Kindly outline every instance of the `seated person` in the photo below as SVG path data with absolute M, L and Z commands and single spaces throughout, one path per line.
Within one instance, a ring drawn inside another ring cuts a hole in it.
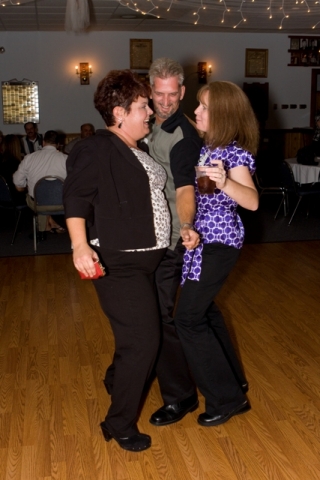
M 30 154 L 34 152 L 42 149 L 43 142 L 43 138 L 41 134 L 38 133 L 37 124 L 32 122 L 28 122 L 24 124 L 24 128 L 26 133 L 26 136 L 22 138 L 22 153 L 25 155 Z
M 26 197 L 27 205 L 33 210 L 35 210 L 34 203 L 34 187 L 39 179 L 48 175 L 58 176 L 64 179 L 66 178 L 66 162 L 67 156 L 57 150 L 58 133 L 54 131 L 47 131 L 44 136 L 43 149 L 28 155 L 22 160 L 17 171 L 13 174 L 13 181 L 18 191 L 25 191 L 28 187 L 27 199 Z M 66 230 L 61 227 L 53 220 L 51 216 L 39 215 L 38 220 L 39 239 L 43 240 L 45 237 L 44 231 L 48 231 L 52 233 L 61 233 Z M 56 208 L 57 211 L 64 209 L 62 205 Z M 41 206 L 37 209 L 41 212 Z
M 16 189 L 13 182 L 13 175 L 19 167 L 21 159 L 21 150 L 20 139 L 18 135 L 9 134 L 4 137 L 2 148 L 2 154 L 0 151 L 0 174 L 6 181 L 10 190 L 12 199 L 17 205 L 21 205 L 26 204 L 25 193 L 19 192 Z
M 67 144 L 64 148 L 64 153 L 69 154 L 76 143 L 80 141 L 81 139 L 89 137 L 95 134 L 95 129 L 93 125 L 89 123 L 87 123 L 80 126 L 81 130 L 80 137 L 77 137 Z

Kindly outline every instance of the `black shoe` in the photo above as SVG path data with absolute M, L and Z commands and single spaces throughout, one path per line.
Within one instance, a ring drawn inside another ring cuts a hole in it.
M 244 394 L 248 392 L 249 388 L 248 382 L 245 382 L 241 384 L 241 389 Z
M 127 437 L 118 437 L 110 433 L 107 428 L 104 421 L 100 425 L 104 438 L 108 442 L 113 438 L 115 439 L 121 448 L 131 451 L 136 452 L 145 450 L 151 447 L 151 438 L 149 435 L 137 433 L 137 434 Z
M 112 384 L 106 382 L 108 381 L 104 380 L 103 381 L 104 385 L 108 394 L 110 395 L 112 394 L 112 390 L 113 386 Z
M 198 418 L 198 423 L 203 426 L 216 426 L 224 423 L 234 416 L 248 412 L 251 408 L 251 407 L 247 399 L 246 401 L 236 407 L 231 411 L 227 413 L 223 414 L 213 415 L 213 416 L 206 413 L 200 414 Z
M 193 395 L 182 401 L 176 404 L 164 405 L 153 414 L 150 419 L 150 423 L 157 426 L 161 426 L 171 424 L 176 422 L 180 420 L 188 413 L 193 411 L 197 408 L 199 403 L 198 401 L 197 394 L 193 394 Z

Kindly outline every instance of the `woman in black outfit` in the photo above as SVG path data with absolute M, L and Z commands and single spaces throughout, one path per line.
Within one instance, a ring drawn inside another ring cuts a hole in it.
M 151 447 L 150 436 L 139 433 L 136 423 L 143 390 L 156 358 L 160 335 L 159 315 L 153 284 L 154 272 L 169 243 L 170 217 L 163 191 L 166 179 L 165 171 L 144 152 L 138 149 L 137 142 L 149 132 L 148 120 L 152 110 L 148 107 L 149 87 L 129 70 L 111 72 L 99 83 L 94 99 L 96 107 L 106 123 L 106 130 L 97 130 L 96 135 L 81 141 L 74 147 L 67 160 L 67 178 L 65 182 L 64 199 L 67 223 L 72 242 L 74 264 L 77 270 L 91 278 L 94 273 L 94 263 L 99 257 L 106 268 L 107 274 L 94 282 L 102 308 L 110 321 L 115 338 L 114 371 L 113 384 L 108 386 L 111 393 L 111 406 L 101 427 L 105 440 L 115 439 L 123 449 L 138 451 Z M 89 241 L 86 235 L 86 224 L 89 225 Z

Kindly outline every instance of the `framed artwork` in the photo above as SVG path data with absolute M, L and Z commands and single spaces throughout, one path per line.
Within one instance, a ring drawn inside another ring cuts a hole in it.
M 38 82 L 24 79 L 21 81 L 15 79 L 2 82 L 2 96 L 3 118 L 3 124 L 23 124 L 27 122 L 39 123 L 39 103 Z
M 309 40 L 305 38 L 301 38 L 300 41 L 300 48 L 302 48 L 303 49 L 308 47 L 309 45 Z
M 290 49 L 294 50 L 298 50 L 300 47 L 300 40 L 297 36 L 297 38 L 291 38 L 290 45 Z
M 148 70 L 152 62 L 152 39 L 130 39 L 130 68 L 135 69 Z
M 245 77 L 268 77 L 268 49 L 246 49 L 245 75 Z

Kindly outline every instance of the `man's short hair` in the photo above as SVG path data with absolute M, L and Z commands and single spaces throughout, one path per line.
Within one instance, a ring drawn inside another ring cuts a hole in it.
M 33 125 L 34 128 L 37 129 L 37 123 L 31 122 L 27 122 L 24 124 L 24 128 L 26 131 L 26 126 L 30 124 Z
M 154 84 L 154 79 L 157 77 L 164 79 L 177 76 L 178 78 L 179 85 L 182 85 L 184 80 L 184 72 L 182 67 L 179 62 L 166 57 L 162 57 L 154 61 L 150 67 L 149 72 L 149 77 L 150 85 L 153 86 Z
M 58 144 L 59 136 L 57 132 L 55 131 L 50 130 L 46 132 L 44 136 L 44 142 L 48 144 L 55 145 L 57 145 Z
M 81 132 L 83 128 L 87 126 L 89 126 L 92 131 L 95 132 L 95 127 L 90 123 L 84 123 L 86 124 L 82 124 L 80 128 L 80 130 Z

